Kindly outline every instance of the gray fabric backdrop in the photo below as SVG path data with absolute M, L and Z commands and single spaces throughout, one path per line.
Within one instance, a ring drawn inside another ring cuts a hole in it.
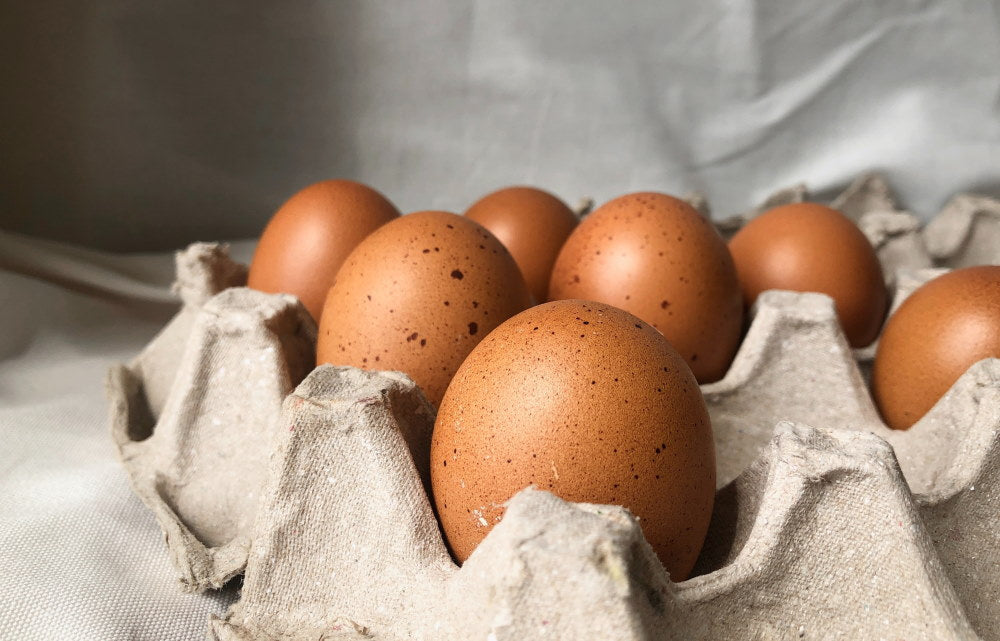
M 996 0 L 699 1 L 610 3 L 596 0 L 457 1 L 146 2 L 49 0 L 37 3 L 3 3 L 0 14 L 0 118 L 4 159 L 0 164 L 0 228 L 119 250 L 174 248 L 189 241 L 255 236 L 278 204 L 301 186 L 326 177 L 354 177 L 378 187 L 406 211 L 428 208 L 461 210 L 479 195 L 510 182 L 528 182 L 549 188 L 570 201 L 586 195 L 602 200 L 632 189 L 705 190 L 721 216 L 744 208 L 775 188 L 804 179 L 817 189 L 832 188 L 867 168 L 885 169 L 913 208 L 926 216 L 957 190 L 1000 191 L 1000 30 Z
M 255 236 L 279 201 L 306 183 L 333 176 L 356 177 L 379 187 L 405 210 L 438 207 L 460 210 L 479 194 L 512 181 L 540 184 L 571 200 L 587 194 L 601 200 L 632 189 L 704 190 L 721 216 L 745 208 L 773 189 L 802 179 L 827 190 L 871 168 L 885 169 L 907 204 L 928 216 L 953 192 L 973 189 L 1000 195 L 1000 38 L 997 3 L 950 0 L 936 2 L 803 0 L 799 2 L 701 1 L 608 3 L 585 0 L 538 2 L 148 2 L 0 2 L 0 228 L 114 250 L 173 249 L 192 241 Z M 159 532 L 112 455 L 102 388 L 107 365 L 133 356 L 176 310 L 168 289 L 172 268 L 169 253 L 117 257 L 0 233 L 0 637 L 15 639 L 200 639 L 208 613 L 221 611 L 234 595 L 179 595 Z

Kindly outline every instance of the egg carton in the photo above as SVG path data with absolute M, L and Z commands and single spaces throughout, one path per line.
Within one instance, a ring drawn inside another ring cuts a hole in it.
M 620 507 L 569 503 L 530 488 L 511 498 L 504 518 L 460 569 L 446 551 L 428 496 L 427 450 L 435 413 L 405 374 L 312 365 L 315 326 L 294 297 L 245 290 L 245 268 L 233 263 L 219 245 L 197 244 L 178 254 L 178 287 L 184 304 L 179 314 L 133 362 L 112 368 L 107 377 L 113 439 L 135 491 L 152 510 L 162 529 L 183 589 L 197 591 L 219 587 L 243 571 L 242 597 L 224 616 L 211 620 L 209 636 L 216 639 L 457 638 L 815 638 L 1000 639 L 1000 361 L 987 360 L 971 368 L 927 416 L 905 433 L 886 429 L 872 405 L 863 377 L 870 352 L 851 350 L 838 328 L 831 300 L 821 295 L 768 291 L 756 304 L 748 333 L 725 379 L 702 387 L 715 429 L 720 487 L 708 536 L 693 579 L 673 584 L 643 538 L 636 519 Z M 893 271 L 896 303 L 931 274 L 927 266 L 956 266 L 992 247 L 984 262 L 1000 260 L 997 202 L 958 196 L 927 227 L 863 223 L 904 220 L 883 178 L 866 175 L 836 200 L 860 224 Z M 770 204 L 804 199 L 807 191 L 800 186 L 775 195 Z M 944 234 L 963 242 L 938 245 L 928 239 Z M 753 214 L 726 223 L 730 232 Z
M 177 255 L 176 289 L 183 303 L 179 313 L 130 364 L 111 367 L 107 379 L 113 440 L 133 489 L 154 514 L 165 536 L 171 559 L 185 590 L 217 589 L 244 569 L 250 543 L 249 530 L 257 513 L 258 494 L 265 480 L 273 437 L 273 424 L 279 419 L 282 401 L 314 366 L 316 324 L 295 297 L 284 295 L 258 296 L 239 286 L 246 283 L 246 268 L 230 260 L 225 247 L 198 242 Z

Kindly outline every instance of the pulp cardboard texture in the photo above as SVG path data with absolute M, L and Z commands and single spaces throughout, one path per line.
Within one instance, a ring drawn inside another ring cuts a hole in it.
M 760 296 L 745 340 L 725 379 L 702 387 L 716 438 L 719 488 L 710 529 L 693 578 L 673 584 L 643 538 L 639 522 L 622 507 L 571 503 L 529 487 L 510 499 L 505 516 L 460 569 L 448 555 L 428 495 L 428 453 L 435 412 L 406 374 L 312 365 L 316 326 L 295 298 L 242 289 L 245 273 L 219 245 L 197 244 L 178 254 L 178 284 L 184 309 L 132 363 L 112 368 L 108 380 L 113 437 L 134 489 L 159 520 L 183 590 L 209 590 L 244 572 L 241 598 L 225 616 L 209 622 L 210 640 L 389 639 L 971 639 L 1000 640 L 1000 359 L 974 364 L 927 416 L 905 433 L 886 429 L 872 403 L 864 377 L 875 348 L 851 351 L 840 331 L 831 300 L 823 295 L 773 291 Z M 867 174 L 832 202 L 858 223 L 876 249 L 895 293 L 893 309 L 920 284 L 950 267 L 1000 260 L 1000 202 L 959 195 L 925 227 L 899 206 L 883 177 Z M 728 236 L 764 208 L 809 197 L 804 185 L 776 193 L 762 208 L 719 224 Z M 692 196 L 705 214 L 709 205 Z
M 184 304 L 181 311 L 131 364 L 114 367 L 108 374 L 113 437 L 135 492 L 154 513 L 165 535 L 172 559 L 185 589 L 217 588 L 243 570 L 250 541 L 249 535 L 272 446 L 273 428 L 284 398 L 314 365 L 315 324 L 294 296 L 271 296 L 234 286 L 245 281 L 246 270 L 231 262 L 221 247 L 198 243 L 178 255 L 178 289 Z

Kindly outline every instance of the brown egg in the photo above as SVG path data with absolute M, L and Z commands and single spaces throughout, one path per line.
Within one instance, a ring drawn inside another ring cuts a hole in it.
M 689 365 L 699 382 L 711 382 L 724 376 L 739 345 L 742 326 L 743 305 L 738 281 L 730 253 L 715 228 L 687 203 L 665 194 L 646 192 L 622 196 L 603 205 L 584 220 L 565 243 L 552 273 L 549 298 L 553 300 L 572 298 L 593 300 L 611 304 L 634 314 L 662 332 Z
M 729 247 L 736 265 L 747 306 L 751 306 L 761 292 L 772 289 L 822 293 L 832 297 L 842 327 L 851 347 L 862 347 L 871 343 L 877 336 L 888 306 L 888 296 L 880 263 L 873 248 L 859 228 L 849 219 L 838 211 L 816 203 L 796 203 L 771 209 L 752 220 L 730 240 Z
M 399 217 L 400 213 L 393 204 L 378 192 L 362 184 L 346 180 L 327 180 L 307 187 L 295 194 L 275 213 L 262 234 L 249 269 L 248 287 L 270 293 L 288 293 L 297 296 L 315 319 L 319 319 L 325 296 L 339 268 L 350 252 L 370 233 L 385 223 Z
M 605 304 L 570 299 L 533 307 L 502 324 L 476 347 L 456 374 L 442 402 L 433 431 L 431 460 L 433 496 L 447 540 L 456 557 L 463 562 L 502 516 L 504 501 L 530 484 L 571 501 L 623 505 L 639 517 L 643 533 L 675 581 L 687 578 L 701 549 L 711 515 L 715 491 L 715 453 L 710 420 L 699 387 L 686 363 L 659 332 L 629 313 Z
M 874 398 L 887 425 L 895 429 L 907 429 L 927 413 L 959 378 L 975 363 L 986 358 L 1000 358 L 1000 266 L 980 266 L 961 269 L 938 277 L 916 290 L 889 319 L 880 338 L 873 366 L 872 381 Z
M 547 301 L 549 282 L 553 265 L 562 246 L 579 221 L 576 214 L 562 201 L 550 193 L 537 188 L 516 186 L 499 190 L 484 197 L 471 206 L 465 213 L 467 217 L 481 224 L 494 234 L 508 249 L 514 258 L 537 302 Z
M 531 304 L 531 296 L 514 260 L 500 242 L 479 224 L 450 212 L 428 211 L 406 215 L 387 224 L 362 241 L 346 260 L 327 296 L 318 332 L 317 364 L 353 365 L 362 369 L 403 371 L 413 378 L 436 407 L 451 379 L 466 356 L 493 328 Z

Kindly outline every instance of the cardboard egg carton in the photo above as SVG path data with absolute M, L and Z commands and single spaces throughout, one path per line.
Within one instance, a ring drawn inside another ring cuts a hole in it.
M 164 533 L 171 558 L 185 589 L 218 588 L 244 568 L 250 543 L 249 530 L 256 516 L 259 491 L 265 479 L 274 426 L 285 397 L 314 365 L 316 325 L 294 296 L 271 296 L 236 287 L 246 281 L 246 268 L 231 261 L 221 246 L 198 243 L 177 255 L 178 275 L 175 287 L 183 303 L 179 313 L 130 364 L 112 367 L 108 376 L 112 437 L 135 492 L 153 512 Z
M 208 637 L 219 640 L 408 638 L 825 639 L 829 638 L 1000 639 L 1000 360 L 985 360 L 970 369 L 928 415 L 905 433 L 885 428 L 867 392 L 864 367 L 873 350 L 851 350 L 840 331 L 829 297 L 769 291 L 758 300 L 748 333 L 725 379 L 702 387 L 714 424 L 720 485 L 708 537 L 693 578 L 673 584 L 644 540 L 637 520 L 621 507 L 567 503 L 546 492 L 526 489 L 511 499 L 504 518 L 460 569 L 448 555 L 429 498 L 428 449 L 435 411 L 404 374 L 312 365 L 315 326 L 294 298 L 242 289 L 246 272 L 215 245 L 197 244 L 178 254 L 178 285 L 184 305 L 180 313 L 135 360 L 108 373 L 112 434 L 134 488 L 159 521 L 184 590 L 214 589 L 243 571 L 242 597 L 224 616 L 210 621 Z M 865 176 L 834 203 L 859 223 L 894 276 L 895 304 L 933 273 L 926 268 L 958 266 L 994 250 L 983 262 L 1000 262 L 1000 209 L 995 201 L 959 196 L 925 227 L 913 224 L 879 176 Z M 807 197 L 803 186 L 777 193 L 769 205 Z M 727 222 L 730 232 L 754 213 Z M 935 245 L 938 234 L 953 240 Z

